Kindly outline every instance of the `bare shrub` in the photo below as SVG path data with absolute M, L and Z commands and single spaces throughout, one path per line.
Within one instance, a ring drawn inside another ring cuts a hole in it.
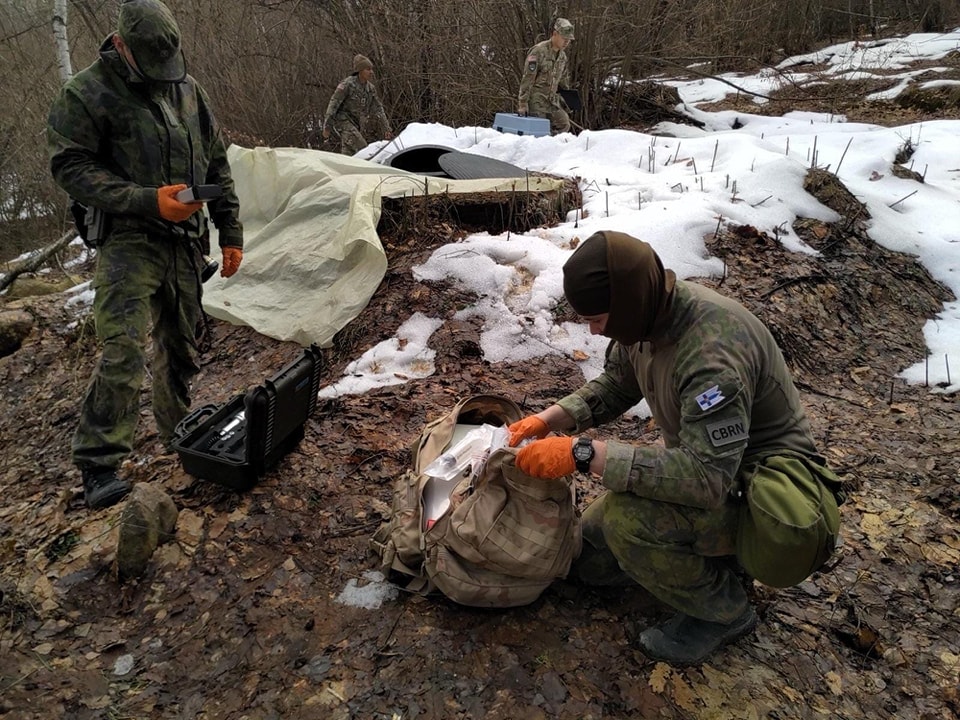
M 548 36 L 557 15 L 568 17 L 576 25 L 576 39 L 569 49 L 573 81 L 580 91 L 585 109 L 572 118 L 582 128 L 618 123 L 628 82 L 671 72 L 695 63 L 706 73 L 761 66 L 803 51 L 824 40 L 859 37 L 894 26 L 902 30 L 940 30 L 960 20 L 960 0 L 581 0 L 570 4 L 544 0 L 167 0 L 181 27 L 188 68 L 210 94 L 215 111 L 229 137 L 245 144 L 306 146 L 314 135 L 337 82 L 352 71 L 352 57 L 360 52 L 374 60 L 377 86 L 395 130 L 410 122 L 438 122 L 456 127 L 489 126 L 495 112 L 514 111 L 523 61 L 529 48 Z M 0 3 L 0 175 L 0 240 L 28 235 L 58 237 L 66 221 L 65 198 L 49 178 L 45 146 L 45 117 L 58 86 L 51 0 L 5 0 Z M 70 0 L 67 32 L 73 69 L 83 68 L 96 58 L 97 49 L 114 28 L 120 0 Z

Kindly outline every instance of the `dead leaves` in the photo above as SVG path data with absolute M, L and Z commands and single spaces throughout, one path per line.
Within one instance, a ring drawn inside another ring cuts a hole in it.
M 881 642 L 879 633 L 873 628 L 866 625 L 861 625 L 853 630 L 841 629 L 836 629 L 835 633 L 843 643 L 863 656 L 875 659 L 883 657 L 885 650 L 884 646 Z
M 718 720 L 757 720 L 783 704 L 781 699 L 774 695 L 773 689 L 780 690 L 792 703 L 794 697 L 800 699 L 803 695 L 788 686 L 783 686 L 782 679 L 775 679 L 770 669 L 758 665 L 747 673 L 755 677 L 746 678 L 727 673 L 707 663 L 698 668 L 676 668 L 659 661 L 650 672 L 647 683 L 650 689 L 657 695 L 667 699 L 684 713 L 683 717 L 712 718 Z
M 859 522 L 859 528 L 869 545 L 880 553 L 897 555 L 904 559 L 928 562 L 950 572 L 960 566 L 960 539 L 942 532 L 940 525 L 942 520 L 940 516 L 922 507 L 891 507 L 885 500 L 873 499 L 863 507 Z

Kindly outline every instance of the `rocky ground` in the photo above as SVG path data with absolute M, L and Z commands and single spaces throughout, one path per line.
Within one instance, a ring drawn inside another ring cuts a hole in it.
M 0 716 L 14 718 L 313 718 L 347 719 L 686 718 L 956 718 L 960 710 L 960 448 L 957 395 L 901 383 L 894 374 L 926 355 L 919 328 L 950 297 L 911 259 L 878 248 L 861 229 L 862 208 L 827 174 L 810 174 L 809 190 L 846 216 L 834 226 L 799 220 L 797 228 L 822 256 L 793 255 L 754 227 L 728 228 L 706 242 L 726 263 L 726 276 L 703 281 L 744 302 L 771 326 L 796 374 L 818 441 L 850 492 L 842 511 L 844 546 L 835 564 L 792 590 L 751 589 L 763 622 L 756 633 L 696 668 L 675 668 L 649 660 L 631 642 L 637 629 L 668 612 L 638 588 L 598 593 L 559 581 L 531 606 L 507 610 L 478 610 L 404 592 L 373 610 L 338 602 L 345 587 L 363 584 L 376 563 L 366 544 L 390 502 L 392 482 L 409 463 L 409 447 L 425 421 L 439 416 L 459 397 L 478 392 L 506 393 L 533 413 L 581 384 L 575 360 L 554 355 L 530 364 L 489 364 L 480 357 L 478 325 L 448 321 L 431 339 L 438 371 L 427 379 L 322 403 L 306 424 L 304 440 L 252 489 L 239 494 L 186 475 L 176 455 L 161 454 L 144 388 L 140 434 L 126 474 L 166 489 L 180 509 L 175 540 L 160 547 L 140 580 L 120 585 L 113 574 L 118 510 L 86 511 L 78 476 L 69 463 L 69 441 L 97 350 L 90 328 L 57 295 L 4 301 L 29 313 L 35 325 L 20 349 L 0 362 Z M 391 268 L 372 302 L 325 353 L 324 384 L 336 381 L 348 361 L 387 337 L 414 311 L 448 319 L 470 299 L 453 287 L 415 282 L 409 270 L 446 237 L 441 232 L 385 239 Z M 193 394 L 197 403 L 221 403 L 263 380 L 299 354 L 300 348 L 216 321 Z M 597 434 L 648 442 L 657 430 L 635 420 L 623 420 Z

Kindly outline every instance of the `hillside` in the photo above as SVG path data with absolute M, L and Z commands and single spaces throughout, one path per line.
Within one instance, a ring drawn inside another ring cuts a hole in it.
M 925 351 L 918 318 L 932 317 L 950 297 L 912 258 L 882 249 L 863 232 L 861 206 L 827 173 L 811 172 L 807 189 L 844 217 L 834 225 L 800 220 L 796 230 L 821 256 L 790 254 L 774 238 L 749 226 L 727 228 L 706 244 L 726 264 L 726 277 L 700 280 L 745 303 L 771 327 L 793 368 L 819 444 L 851 493 L 842 513 L 844 548 L 833 565 L 792 590 L 751 589 L 762 621 L 757 633 L 692 669 L 653 663 L 630 645 L 636 631 L 668 612 L 640 590 L 595 592 L 559 581 L 531 606 L 499 612 L 459 607 L 441 598 L 402 594 L 373 611 L 336 601 L 343 590 L 376 566 L 366 543 L 388 509 L 393 481 L 409 463 L 409 447 L 425 421 L 439 416 L 459 397 L 482 391 L 510 395 L 533 413 L 579 386 L 583 379 L 573 358 L 549 356 L 530 364 L 490 364 L 481 358 L 478 323 L 451 320 L 471 298 L 445 284 L 416 282 L 410 270 L 458 231 L 439 226 L 410 237 L 384 237 L 391 268 L 370 304 L 326 353 L 323 384 L 335 382 L 348 362 L 387 337 L 415 311 L 448 320 L 431 339 L 437 372 L 429 378 L 323 403 L 307 423 L 305 440 L 251 491 L 238 495 L 192 478 L 159 449 L 145 387 L 138 444 L 125 470 L 133 479 L 161 484 L 180 507 L 176 541 L 161 547 L 141 580 L 121 586 L 112 575 L 117 511 L 85 511 L 78 476 L 68 459 L 80 399 L 97 355 L 89 323 L 76 324 L 61 295 L 3 301 L 31 313 L 37 325 L 20 350 L 0 360 L 0 493 L 0 716 L 14 718 L 299 718 L 420 720 L 548 718 L 952 718 L 960 714 L 960 445 L 957 433 L 957 397 L 890 379 Z M 196 404 L 221 403 L 266 378 L 299 353 L 299 347 L 212 320 L 212 337 L 193 391 Z M 600 434 L 649 442 L 657 431 L 634 420 L 622 420 Z

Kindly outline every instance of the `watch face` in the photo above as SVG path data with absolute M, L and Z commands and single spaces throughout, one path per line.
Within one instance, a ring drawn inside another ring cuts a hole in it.
M 583 442 L 579 440 L 573 447 L 573 454 L 576 460 L 583 461 L 587 461 L 591 460 L 594 454 L 593 446 L 591 441 Z

